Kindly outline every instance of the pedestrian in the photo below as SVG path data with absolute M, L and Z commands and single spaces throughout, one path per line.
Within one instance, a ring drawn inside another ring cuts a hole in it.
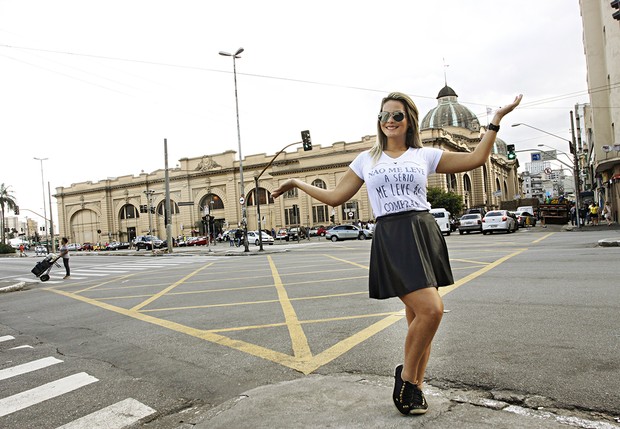
M 62 257 L 64 266 L 66 271 L 66 275 L 62 278 L 65 279 L 69 279 L 70 277 L 69 258 L 68 239 L 64 236 L 61 240 L 60 256 Z
M 569 210 L 571 221 L 571 225 L 574 226 L 577 224 L 577 213 L 576 206 L 574 203 L 571 205 L 570 212 Z
M 24 244 L 22 243 L 20 243 L 19 248 L 20 253 L 20 257 L 22 257 L 26 256 L 25 252 L 24 251 Z
M 271 233 L 271 234 L 275 241 L 276 236 L 276 232 L 274 228 L 272 226 Z
M 452 152 L 423 146 L 420 139 L 418 109 L 408 95 L 394 91 L 383 99 L 377 123 L 377 141 L 373 147 L 357 156 L 334 189 L 322 189 L 295 178 L 285 180 L 272 193 L 274 199 L 297 187 L 312 197 L 332 207 L 339 206 L 352 198 L 365 183 L 373 212 L 376 217 L 375 231 L 371 246 L 369 277 L 369 297 L 376 299 L 398 297 L 404 304 L 408 327 L 404 349 L 404 364 L 396 366 L 393 400 L 398 410 L 405 415 L 426 413 L 428 407 L 423 391 L 424 375 L 430 353 L 432 340 L 439 326 L 443 313 L 443 304 L 437 288 L 454 284 L 445 240 L 434 218 L 429 212 L 430 206 L 426 197 L 427 177 L 434 172 L 452 174 L 473 170 L 488 162 L 499 128 L 500 120 L 520 104 L 522 96 L 518 95 L 512 103 L 497 110 L 486 132 L 473 152 Z
M 606 222 L 608 226 L 610 226 L 612 222 L 611 208 L 609 203 L 607 200 L 604 204 L 602 215 Z
M 593 226 L 597 226 L 598 224 L 598 213 L 599 209 L 598 205 L 596 201 L 593 201 L 591 205 L 589 207 L 590 218 Z

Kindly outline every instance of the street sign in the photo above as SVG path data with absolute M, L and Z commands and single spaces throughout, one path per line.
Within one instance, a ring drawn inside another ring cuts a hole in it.
M 541 152 L 541 156 L 543 161 L 547 161 L 556 160 L 557 158 L 557 152 L 556 150 L 553 150 L 549 151 L 543 151 Z
M 544 171 L 546 174 L 550 174 L 552 173 L 552 169 L 549 167 L 548 167 L 544 169 Z
M 535 152 L 531 153 L 531 161 L 541 161 L 541 153 L 539 152 Z
M 244 198 L 245 197 L 240 197 L 239 200 L 240 205 L 243 205 L 245 201 Z
M 348 216 L 349 218 L 353 218 L 354 214 L 354 213 L 353 211 L 349 211 L 348 214 Z
M 178 206 L 193 206 L 194 204 L 195 203 L 191 201 L 185 202 L 182 201 L 177 203 Z

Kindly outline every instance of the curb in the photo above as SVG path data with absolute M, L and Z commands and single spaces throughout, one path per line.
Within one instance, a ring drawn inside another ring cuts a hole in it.
M 602 239 L 598 241 L 598 245 L 602 247 L 619 247 L 620 245 L 620 240 L 612 239 Z
M 23 289 L 25 287 L 26 283 L 22 281 L 13 285 L 0 288 L 0 293 L 7 292 L 11 292 Z

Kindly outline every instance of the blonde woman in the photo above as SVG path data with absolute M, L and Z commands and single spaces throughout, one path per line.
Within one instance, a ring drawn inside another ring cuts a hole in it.
M 434 218 L 429 212 L 430 206 L 426 197 L 427 176 L 433 173 L 454 173 L 472 170 L 484 164 L 490 156 L 501 119 L 519 105 L 522 95 L 517 96 L 512 103 L 497 110 L 491 124 L 474 151 L 467 153 L 458 153 L 423 147 L 419 132 L 419 117 L 417 107 L 408 95 L 394 91 L 382 100 L 377 122 L 377 142 L 373 148 L 358 155 L 341 180 L 334 189 L 324 189 L 313 186 L 295 178 L 284 181 L 271 195 L 276 198 L 293 188 L 299 188 L 314 198 L 330 206 L 338 206 L 350 200 L 366 182 L 370 202 L 376 219 L 370 259 L 369 282 L 369 296 L 375 299 L 399 298 L 405 305 L 408 327 L 404 347 L 404 364 L 396 366 L 393 402 L 402 414 L 424 414 L 428 406 L 422 391 L 425 371 L 431 350 L 431 343 L 443 316 L 443 304 L 437 288 L 454 283 L 444 238 Z

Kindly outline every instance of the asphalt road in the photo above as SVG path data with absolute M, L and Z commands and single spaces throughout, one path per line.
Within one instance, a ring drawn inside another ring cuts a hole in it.
M 215 255 L 144 257 L 73 256 L 71 281 L 61 281 L 62 269 L 54 269 L 51 282 L 29 284 L 26 290 L 0 295 L 0 428 L 55 428 L 123 401 L 131 401 L 132 411 L 154 428 L 175 428 L 184 422 L 198 422 L 205 411 L 256 387 L 305 377 L 309 374 L 389 376 L 396 364 L 401 362 L 405 323 L 398 300 L 369 301 L 366 284 L 370 241 L 325 242 L 313 240 L 305 244 L 268 247 L 266 254 L 234 257 Z M 531 406 L 620 415 L 619 306 L 617 284 L 620 247 L 597 248 L 597 239 L 607 238 L 612 232 L 567 233 L 537 227 L 512 234 L 447 236 L 456 285 L 442 290 L 447 312 L 435 339 L 427 383 L 438 387 L 492 392 L 499 397 Z M 50 399 L 27 406 L 23 392 L 70 377 L 80 386 Z M 4 258 L 0 260 L 0 280 L 20 277 L 33 266 L 33 258 Z M 39 370 L 18 366 L 41 361 Z

